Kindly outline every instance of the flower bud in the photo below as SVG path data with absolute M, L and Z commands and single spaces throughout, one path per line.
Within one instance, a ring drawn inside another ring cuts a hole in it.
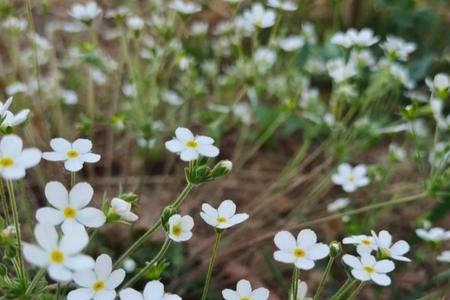
M 211 175 L 212 178 L 214 179 L 220 177 L 226 176 L 227 175 L 231 172 L 233 165 L 231 161 L 229 160 L 223 160 L 219 162 L 218 162 L 212 170 Z
M 329 244 L 330 252 L 330 257 L 334 258 L 340 255 L 342 251 L 342 246 L 340 242 L 334 241 Z
M 167 206 L 163 211 L 161 215 L 161 221 L 162 225 L 166 232 L 168 232 L 169 231 L 168 224 L 170 217 L 177 213 L 177 209 L 172 206 Z

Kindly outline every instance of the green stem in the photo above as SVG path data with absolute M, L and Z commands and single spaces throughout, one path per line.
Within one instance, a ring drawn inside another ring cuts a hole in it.
M 330 300 L 340 300 L 342 296 L 344 296 L 357 282 L 357 280 L 351 279 L 349 278 L 344 284 L 333 296 Z
M 56 300 L 59 300 L 60 299 L 61 289 L 61 284 L 59 283 L 57 283 L 56 296 L 55 295 Z
M 126 282 L 122 288 L 123 289 L 124 289 L 131 286 L 144 275 L 156 264 L 161 260 L 167 251 L 171 243 L 171 241 L 167 236 L 162 247 L 155 257 L 143 268 L 134 276 L 127 282 Z
M 331 256 L 328 262 L 324 273 L 314 296 L 313 300 L 318 300 L 327 279 L 331 270 L 331 268 L 335 258 Z
M 12 211 L 14 223 L 16 234 L 17 245 L 17 249 L 19 265 L 18 275 L 25 281 L 26 281 L 26 275 L 25 271 L 23 258 L 22 254 L 21 235 L 19 219 L 15 196 L 14 191 L 14 186 L 12 181 L 8 179 L 7 184 L 7 186 L 10 200 L 10 204 Z
M 121 255 L 119 259 L 115 262 L 114 267 L 115 268 L 121 265 L 124 260 L 132 254 L 162 225 L 161 219 L 160 219 L 151 227 L 137 240 L 133 244 L 126 252 Z M 184 189 L 177 198 L 172 205 L 174 208 L 178 209 L 180 205 L 181 205 L 195 185 L 188 183 Z
M 32 294 L 34 289 L 35 288 L 37 284 L 44 275 L 45 277 L 46 271 L 46 269 L 41 268 L 36 274 L 32 280 L 30 284 L 27 288 L 26 291 L 26 295 Z
M 70 187 L 73 188 L 76 182 L 76 174 L 75 172 L 71 172 L 70 175 Z
M 206 278 L 202 294 L 201 300 L 205 300 L 207 296 L 211 279 L 214 266 L 218 251 L 220 244 L 221 237 L 222 233 L 222 231 L 216 231 L 215 243 L 214 244 L 210 261 Z
M 347 300 L 352 300 L 356 298 L 358 296 L 362 289 L 365 283 L 366 282 L 360 282 L 356 289 L 353 291 Z
M 299 270 L 295 265 L 294 267 L 292 277 L 291 289 L 289 299 L 294 300 L 298 299 L 297 298 L 298 290 Z
M 11 222 L 9 210 L 7 203 L 6 195 L 4 185 L 2 180 L 0 180 L 0 196 L 4 213 L 4 217 L 7 225 L 11 224 Z

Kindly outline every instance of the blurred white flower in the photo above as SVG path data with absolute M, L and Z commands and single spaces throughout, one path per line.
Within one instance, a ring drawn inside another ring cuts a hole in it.
M 64 166 L 66 170 L 72 172 L 76 172 L 80 171 L 83 167 L 84 163 L 95 163 L 99 161 L 101 157 L 99 154 L 95 154 L 91 152 L 92 146 L 92 142 L 87 139 L 78 139 L 71 143 L 63 138 L 55 138 L 50 141 L 50 145 L 54 152 L 44 152 L 43 158 L 50 161 L 64 161 Z
M 91 66 L 88 69 L 89 73 L 93 80 L 97 85 L 104 85 L 107 81 L 107 76 L 100 68 Z
M 135 271 L 136 269 L 137 264 L 136 263 L 133 259 L 129 258 L 125 259 L 122 265 L 123 269 L 128 273 L 131 273 Z
M 161 94 L 162 101 L 174 106 L 180 106 L 183 104 L 183 100 L 181 96 L 176 92 L 172 90 L 164 90 Z
M 292 35 L 285 38 L 279 40 L 278 43 L 280 48 L 285 51 L 288 52 L 294 51 L 302 47 L 305 43 L 304 38 L 301 36 Z
M 112 272 L 112 260 L 108 255 L 104 254 L 98 256 L 95 262 L 95 268 L 89 268 L 79 271 L 74 274 L 73 279 L 80 288 L 71 291 L 67 296 L 67 300 L 88 300 L 92 299 L 97 300 L 114 300 L 117 294 L 115 290 L 123 281 L 126 274 L 123 269 L 117 269 Z
M 361 235 L 352 235 L 354 236 L 347 237 L 342 240 L 343 244 L 351 244 L 356 246 L 358 254 L 362 255 L 365 254 L 369 254 L 373 251 L 377 249 L 376 241 L 375 240 L 373 236 Z
M 429 79 L 431 78 L 426 78 L 425 82 L 433 94 L 433 95 L 442 100 L 445 100 L 448 95 L 450 91 L 450 76 L 444 73 L 439 73 L 434 76 L 433 80 Z
M 443 262 L 449 262 L 450 264 L 450 251 L 446 250 L 448 251 L 443 251 L 438 257 L 437 255 L 437 260 Z
M 429 155 L 428 160 L 431 165 L 437 168 L 443 168 L 449 164 L 450 160 L 450 148 L 447 144 L 447 143 L 442 142 L 438 142 L 433 148 L 430 152 Z
M 412 89 L 415 87 L 415 83 L 411 78 L 407 69 L 401 65 L 394 63 L 389 66 L 389 70 L 392 76 L 394 76 L 402 85 L 408 89 Z
M 81 21 L 86 24 L 88 24 L 103 11 L 99 8 L 96 2 L 91 1 L 85 4 L 81 4 L 77 3 L 75 4 L 70 8 L 69 15 L 76 19 Z
M 190 34 L 195 36 L 196 35 L 205 35 L 208 31 L 209 24 L 207 22 L 199 21 L 194 21 L 190 26 Z
M 329 204 L 328 203 L 327 210 L 329 212 L 335 212 L 342 209 L 346 207 L 350 204 L 350 199 L 348 198 L 338 198 L 333 202 Z
M 129 222 L 133 222 L 137 221 L 139 217 L 131 211 L 132 207 L 131 203 L 119 198 L 113 198 L 111 201 L 111 212 L 116 214 L 120 216 L 122 220 Z
M 186 161 L 192 161 L 197 159 L 201 156 L 210 157 L 215 157 L 219 155 L 219 149 L 213 145 L 214 141 L 213 139 L 207 136 L 194 136 L 190 130 L 186 128 L 180 127 L 176 129 L 175 134 L 176 136 L 171 140 L 166 142 L 165 145 L 166 149 L 172 152 L 180 155 L 181 160 Z
M 159 281 L 155 280 L 149 282 L 145 285 L 143 293 L 141 293 L 131 288 L 127 288 L 123 290 L 119 293 L 121 300 L 183 300 L 179 295 L 172 294 L 165 292 L 164 285 Z
M 407 42 L 399 37 L 391 36 L 387 36 L 386 41 L 379 46 L 385 51 L 387 56 L 392 59 L 397 59 L 403 61 L 407 61 L 410 54 L 416 50 L 416 44 L 411 42 Z
M 59 182 L 54 181 L 47 183 L 45 189 L 45 194 L 48 201 L 52 207 L 45 207 L 39 208 L 36 212 L 36 218 L 40 223 L 53 226 L 60 225 L 64 233 L 74 229 L 81 230 L 85 230 L 85 227 L 94 228 L 98 228 L 105 224 L 106 218 L 103 212 L 97 208 L 89 207 L 85 207 L 91 202 L 94 192 L 92 186 L 84 182 L 78 183 L 68 192 L 64 185 Z
M 173 0 L 169 5 L 170 8 L 180 13 L 185 14 L 193 14 L 201 11 L 202 10 L 202 6 L 201 5 L 194 2 L 179 0 Z
M 193 221 L 192 217 L 188 216 L 189 215 L 184 216 L 178 215 L 180 214 L 175 214 L 170 217 L 168 221 L 168 235 L 170 239 L 176 242 L 183 242 L 189 240 L 192 236 L 192 229 L 194 225 L 194 221 Z
M 145 24 L 143 19 L 137 16 L 129 16 L 126 21 L 127 27 L 132 30 L 135 31 L 141 31 L 144 27 Z
M 385 230 L 381 230 L 378 235 L 372 230 L 372 237 L 373 237 L 379 252 L 382 258 L 387 258 L 400 261 L 408 262 L 412 261 L 403 255 L 409 252 L 410 248 L 409 244 L 405 240 L 400 240 L 394 243 L 392 241 L 392 237 L 390 233 Z
M 86 231 L 75 230 L 70 232 L 64 233 L 60 240 L 56 230 L 53 226 L 41 224 L 36 224 L 34 231 L 34 235 L 38 245 L 24 243 L 23 248 L 23 252 L 25 260 L 32 264 L 41 268 L 46 268 L 49 275 L 53 280 L 60 282 L 68 282 L 72 280 L 74 271 L 90 268 L 94 267 L 94 260 L 88 256 L 79 253 L 88 245 L 89 238 Z
M 358 258 L 352 255 L 346 254 L 343 257 L 343 262 L 352 268 L 351 273 L 353 277 L 361 281 L 367 281 L 371 280 L 377 284 L 381 286 L 387 286 L 391 284 L 391 278 L 385 274 L 394 270 L 395 266 L 393 262 L 389 260 L 384 260 L 376 261 L 375 257 L 369 254 L 366 254 Z
M 255 52 L 254 57 L 255 63 L 258 70 L 261 74 L 266 73 L 275 63 L 277 59 L 277 57 L 276 53 L 273 49 L 265 47 L 264 48 L 260 48 Z
M 7 110 L 3 116 L 3 120 L 0 119 L 0 127 L 13 127 L 18 126 L 25 122 L 28 118 L 30 111 L 29 109 L 24 109 L 15 114 Z
M 268 0 L 267 5 L 274 8 L 280 9 L 286 11 L 295 11 L 298 9 L 298 5 L 294 1 L 286 0 Z
M 355 63 L 352 61 L 348 61 L 346 64 L 342 58 L 337 58 L 335 59 L 329 60 L 326 65 L 329 75 L 335 82 L 339 83 L 357 75 L 357 69 Z
M 2 23 L 2 27 L 7 30 L 9 30 L 13 32 L 18 33 L 22 32 L 26 30 L 28 24 L 26 20 L 21 19 L 11 16 L 5 19 Z
M 435 227 L 428 230 L 424 229 L 416 229 L 416 232 L 417 236 L 426 241 L 433 242 L 438 242 L 450 240 L 450 231 L 448 231 L 444 229 L 439 227 Z
M 78 103 L 78 96 L 76 92 L 72 90 L 65 89 L 61 89 L 60 91 L 60 95 L 64 104 L 69 105 L 74 105 Z
M 263 5 L 259 3 L 256 3 L 251 6 L 251 8 L 245 11 L 244 10 L 243 16 L 244 20 L 250 24 L 252 24 L 257 27 L 262 28 L 267 28 L 273 26 L 275 22 L 276 16 L 276 12 L 270 9 L 265 9 Z
M 367 49 L 360 50 L 352 49 L 350 55 L 349 60 L 354 62 L 358 67 L 372 67 L 374 66 L 376 62 L 374 57 L 373 56 L 371 51 Z
M 354 192 L 357 188 L 362 187 L 368 185 L 370 181 L 367 175 L 367 167 L 361 164 L 354 167 L 347 163 L 343 163 L 338 166 L 337 173 L 332 176 L 332 181 L 336 184 L 342 186 L 343 190 L 349 193 Z
M 208 224 L 216 228 L 221 229 L 226 229 L 241 223 L 245 221 L 249 218 L 248 214 L 244 213 L 240 213 L 236 214 L 236 206 L 232 200 L 225 200 L 219 205 L 218 209 L 213 208 L 212 206 L 207 203 L 202 204 L 202 210 L 200 213 L 201 218 Z
M 238 282 L 236 286 L 236 290 L 226 289 L 222 290 L 222 295 L 225 300 L 267 300 L 269 297 L 269 290 L 265 288 L 261 287 L 254 290 L 252 289 L 251 284 L 248 280 L 243 279 Z
M 350 48 L 355 46 L 360 48 L 369 47 L 373 45 L 379 41 L 379 37 L 375 36 L 373 30 L 368 28 L 364 28 L 359 31 L 353 28 L 349 28 L 346 32 L 338 32 L 334 34 L 331 38 L 331 43 L 339 45 L 346 48 Z
M 10 96 L 13 96 L 20 93 L 25 93 L 28 91 L 28 87 L 25 83 L 19 82 L 13 82 L 6 87 L 6 94 Z
M 314 231 L 307 229 L 303 229 L 298 233 L 297 240 L 289 231 L 281 231 L 276 234 L 274 240 L 275 244 L 279 250 L 274 252 L 274 260 L 281 262 L 294 264 L 298 269 L 309 270 L 313 268 L 316 260 L 322 259 L 329 255 L 329 247 L 325 244 L 321 243 L 317 243 L 317 237 Z
M 395 143 L 391 143 L 389 146 L 389 153 L 393 155 L 397 161 L 403 161 L 406 159 L 407 155 L 407 154 L 404 148 L 400 147 L 399 145 Z
M 18 180 L 26 176 L 26 170 L 35 166 L 40 162 L 42 155 L 41 151 L 36 148 L 31 148 L 23 149 L 23 143 L 21 138 L 16 135 L 4 135 L 0 141 L 0 176 L 6 180 Z
M 130 12 L 128 8 L 125 6 L 122 5 L 115 8 L 107 10 L 105 16 L 107 18 L 124 18 L 128 16 L 129 16 Z
M 297 296 L 295 300 L 313 300 L 312 298 L 306 297 L 308 291 L 308 287 L 305 281 L 298 280 L 298 287 Z

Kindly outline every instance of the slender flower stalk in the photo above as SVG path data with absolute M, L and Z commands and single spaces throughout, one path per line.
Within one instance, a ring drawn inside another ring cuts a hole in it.
M 356 298 L 360 293 L 365 283 L 366 282 L 360 282 L 356 289 L 351 293 L 348 299 L 348 300 L 352 300 Z
M 207 296 L 211 279 L 214 266 L 218 251 L 220 245 L 221 237 L 223 230 L 217 229 L 216 232 L 215 242 L 213 248 L 211 258 L 210 260 L 208 269 L 204 286 L 202 294 L 201 300 L 205 300 Z
M 32 295 L 33 293 L 33 291 L 36 286 L 41 279 L 41 278 L 45 276 L 46 272 L 46 269 L 44 268 L 40 268 L 39 270 L 33 278 L 26 290 L 26 295 Z
M 292 279 L 290 295 L 289 299 L 294 300 L 296 300 L 298 292 L 298 282 L 300 270 L 295 266 L 294 267 L 292 277 Z
M 5 190 L 3 181 L 1 179 L 0 182 L 0 196 L 2 204 L 2 208 L 4 213 L 4 217 L 6 222 L 6 224 L 11 224 L 11 222 L 9 210 L 7 202 Z
M 161 219 L 160 219 L 152 226 L 137 240 L 130 247 L 126 252 L 121 255 L 114 265 L 114 268 L 121 265 L 121 263 L 138 249 L 153 233 L 161 227 L 162 223 Z M 194 187 L 195 185 L 188 183 L 184 189 L 177 198 L 171 206 L 178 210 L 179 207 L 187 197 L 189 193 Z
M 169 248 L 171 241 L 167 236 L 163 245 L 160 250 L 152 260 L 134 276 L 128 281 L 123 285 L 122 289 L 124 289 L 131 286 L 150 270 L 150 269 L 162 259 Z
M 330 256 L 330 258 L 328 262 L 324 273 L 314 296 L 313 300 L 318 300 L 323 289 L 326 281 L 328 277 L 335 258 L 336 257 Z
M 76 172 L 71 172 L 70 175 L 70 186 L 71 188 L 74 187 L 74 186 L 76 182 Z
M 13 181 L 12 180 L 8 180 L 7 182 L 7 186 L 10 200 L 10 204 L 12 211 L 13 218 L 16 234 L 17 248 L 18 266 L 19 270 L 17 270 L 19 276 L 22 280 L 26 281 L 27 277 L 26 276 L 23 258 L 22 253 L 22 249 L 21 234 L 19 218 L 17 206 L 15 197 Z
M 344 284 L 333 296 L 330 300 L 339 300 L 351 290 L 355 285 L 358 281 L 359 280 L 356 280 L 349 278 Z

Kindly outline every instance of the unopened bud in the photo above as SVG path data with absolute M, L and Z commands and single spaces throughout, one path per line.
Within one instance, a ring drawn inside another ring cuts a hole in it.
M 340 255 L 342 251 L 342 246 L 340 242 L 334 241 L 329 244 L 330 252 L 330 257 L 334 258 Z
M 222 160 L 216 164 L 211 173 L 211 176 L 214 178 L 222 177 L 227 175 L 231 172 L 233 165 L 233 163 L 229 160 Z

